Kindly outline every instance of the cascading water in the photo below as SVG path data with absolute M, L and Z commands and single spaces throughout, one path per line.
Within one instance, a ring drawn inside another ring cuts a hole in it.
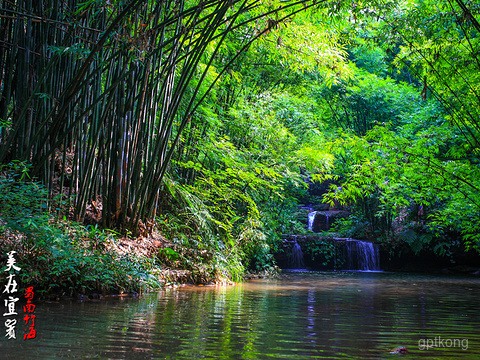
M 348 239 L 345 244 L 345 261 L 344 270 L 353 270 L 372 271 L 376 271 L 380 270 L 379 261 L 378 245 L 369 242 L 351 239 Z
M 309 231 L 313 231 L 313 226 L 315 218 L 317 212 L 315 211 L 311 211 L 313 212 L 308 213 L 308 229 Z
M 304 269 L 303 253 L 300 246 L 295 238 L 291 253 L 289 257 L 289 267 L 292 269 Z

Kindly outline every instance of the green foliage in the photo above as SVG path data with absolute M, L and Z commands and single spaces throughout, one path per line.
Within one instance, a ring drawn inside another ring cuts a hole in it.
M 159 251 L 158 258 L 166 266 L 191 270 L 198 280 L 221 276 L 239 279 L 245 269 L 261 270 L 273 267 L 272 252 L 277 249 L 282 234 L 303 234 L 307 229 L 297 210 L 303 201 L 324 201 L 349 207 L 355 215 L 339 222 L 335 230 L 339 235 L 377 240 L 394 250 L 401 244 L 419 254 L 425 251 L 447 256 L 461 245 L 466 249 L 480 249 L 479 102 L 479 34 L 478 6 L 448 1 L 285 2 L 281 1 L 213 2 L 206 6 L 197 2 L 154 1 L 147 6 L 139 0 L 126 4 L 88 0 L 61 14 L 63 21 L 82 25 L 74 37 L 59 29 L 46 29 L 50 22 L 30 22 L 35 36 L 27 39 L 24 32 L 7 31 L 2 69 L 5 77 L 0 106 L 0 160 L 9 164 L 10 173 L 0 178 L 0 214 L 6 227 L 24 234 L 23 243 L 36 251 L 41 269 L 52 268 L 52 284 L 75 292 L 82 281 L 93 289 L 92 273 L 108 287 L 129 288 L 117 275 L 141 278 L 147 272 L 131 258 L 118 258 L 118 268 L 109 267 L 106 246 L 112 232 L 97 226 L 68 230 L 50 214 L 70 211 L 70 207 L 51 195 L 62 186 L 69 187 L 76 219 L 83 220 L 89 202 L 102 198 L 102 226 L 125 232 L 151 231 L 155 215 L 158 228 L 172 243 Z M 11 63 L 18 50 L 14 44 L 28 42 L 28 46 L 52 57 Z M 316 200 L 309 193 L 309 181 L 332 183 L 329 195 Z M 330 261 L 331 247 L 318 242 L 310 253 Z M 20 22 L 19 18 L 1 17 L 0 21 L 7 29 L 18 29 L 7 22 Z M 37 16 L 35 7 L 24 6 L 25 19 Z M 48 5 L 41 17 L 55 16 Z M 28 179 L 33 174 L 50 189 Z M 101 271 L 92 270 L 95 261 Z
M 175 262 L 179 257 L 179 253 L 174 250 L 170 248 L 161 248 L 159 252 L 159 256 L 160 258 L 164 258 L 168 261 L 171 262 Z
M 3 224 L 0 230 L 0 236 L 4 251 L 15 250 L 18 254 L 16 259 L 22 270 L 19 275 L 23 285 L 36 287 L 42 296 L 52 296 L 82 294 L 94 292 L 125 292 L 160 286 L 159 282 L 149 273 L 154 264 L 148 260 L 128 255 L 119 255 L 107 249 L 106 245 L 113 240 L 110 231 L 91 226 L 85 227 L 53 218 L 47 211 L 46 200 L 47 190 L 40 184 L 20 179 L 24 174 L 13 167 L 0 178 L 0 201 L 3 205 L 0 211 L 0 218 Z
M 42 215 L 47 207 L 46 202 L 47 192 L 44 186 L 38 183 L 28 181 L 28 167 L 21 163 L 15 162 L 10 164 L 5 176 L 0 176 L 0 201 L 2 204 L 0 211 L 0 215 L 4 216 L 10 219 L 18 221 L 20 227 L 22 222 L 27 221 L 33 217 Z
M 171 246 L 159 250 L 159 259 L 164 265 L 174 269 L 191 270 L 195 282 L 205 282 L 220 277 L 232 278 L 240 276 L 243 270 L 239 270 L 234 266 L 230 268 L 230 260 L 232 265 L 239 261 L 237 256 L 238 252 L 230 238 L 224 238 L 227 230 L 231 232 L 230 221 L 227 217 L 227 223 L 223 223 L 220 219 L 216 219 L 211 212 L 211 208 L 206 204 L 187 187 L 167 178 L 165 182 L 165 199 L 163 213 L 157 219 L 157 228 L 161 233 L 172 241 Z
M 307 186 L 298 170 L 306 167 L 311 172 L 324 173 L 332 167 L 330 155 L 316 147 L 320 142 L 321 136 L 318 131 L 310 132 L 317 126 L 312 109 L 313 103 L 301 94 L 295 95 L 285 92 L 263 92 L 252 100 L 238 99 L 226 116 L 217 118 L 222 128 L 208 128 L 206 142 L 199 139 L 191 145 L 185 137 L 184 159 L 174 162 L 175 171 L 179 176 L 171 194 L 175 198 L 180 199 L 174 192 L 186 197 L 195 195 L 195 205 L 185 201 L 178 201 L 179 210 L 169 211 L 169 215 L 180 220 L 168 219 L 167 223 L 160 222 L 165 233 L 171 238 L 180 237 L 179 233 L 171 234 L 172 229 L 188 226 L 197 233 L 208 247 L 213 248 L 215 253 L 228 261 L 217 264 L 242 262 L 242 267 L 257 271 L 273 267 L 272 249 L 276 247 L 282 233 L 305 231 L 305 226 L 293 218 L 293 213 L 298 205 L 297 195 L 303 196 Z M 202 214 L 204 221 L 192 223 L 184 217 L 188 214 Z M 186 227 L 183 231 L 191 231 Z
M 335 257 L 335 243 L 327 238 L 316 238 L 304 243 L 304 255 L 308 256 L 318 265 L 320 264 L 325 267 L 333 267 L 337 265 L 337 268 L 341 268 L 340 264 L 332 264 Z
M 86 1 L 78 4 L 46 0 L 39 4 L 29 4 L 20 10 L 17 17 L 11 17 L 11 9 L 1 9 L 0 25 L 6 46 L 0 58 L 1 89 L 0 118 L 16 120 L 10 123 L 2 120 L 1 131 L 0 163 L 8 162 L 10 158 L 33 163 L 32 174 L 50 189 L 60 183 L 69 187 L 68 192 L 74 194 L 74 219 L 83 222 L 90 202 L 102 198 L 102 222 L 104 226 L 139 233 L 144 223 L 149 227 L 144 232 L 150 231 L 162 179 L 182 137 L 184 129 L 190 127 L 192 137 L 196 137 L 195 118 L 200 117 L 211 126 L 219 123 L 217 118 L 223 104 L 208 106 L 204 102 L 216 103 L 219 96 L 229 96 L 227 91 L 217 91 L 215 84 L 225 78 L 241 78 L 229 69 L 254 42 L 300 12 L 317 4 L 314 0 L 304 4 L 297 2 L 228 1 L 216 0 L 208 3 L 180 0 L 128 1 Z M 325 53 L 329 46 L 317 43 L 322 52 L 316 56 L 341 57 Z M 19 45 L 36 51 L 18 57 Z M 72 159 L 68 170 L 58 164 L 68 156 Z M 68 30 L 52 27 L 59 17 Z M 321 39 L 322 32 L 310 30 L 308 35 Z M 12 126 L 10 131 L 4 131 L 4 123 Z M 301 24 L 303 31 L 313 26 Z M 30 31 L 17 31 L 26 26 Z M 46 21 L 34 21 L 40 17 Z M 263 28 L 256 27 L 261 21 Z
M 359 211 L 352 215 L 347 218 L 341 218 L 336 220 L 332 227 L 330 231 L 340 237 L 346 238 L 363 239 L 368 239 L 370 236 L 371 225 L 368 220 L 363 216 L 361 211 Z
M 0 118 L 0 135 L 4 132 L 11 130 L 12 126 L 12 120 L 10 119 L 4 119 Z
M 422 205 L 433 233 L 438 237 L 447 232 L 456 231 L 463 234 L 472 234 L 476 232 L 475 222 L 470 221 L 479 211 L 478 189 L 480 185 L 478 182 L 479 170 L 463 157 L 449 155 L 456 147 L 457 132 L 446 126 L 438 126 L 436 121 L 429 127 L 418 128 L 414 133 L 410 125 L 402 127 L 401 131 L 393 132 L 384 127 L 376 127 L 363 138 L 353 137 L 336 143 L 345 149 L 348 148 L 349 164 L 345 174 L 345 181 L 341 187 L 341 191 L 332 192 L 326 197 L 331 201 L 336 199 L 344 203 L 361 202 L 366 204 L 366 199 L 376 199 L 377 204 L 374 209 L 375 216 L 380 217 L 389 214 L 399 216 L 401 211 L 414 203 Z M 417 252 L 421 249 L 427 238 L 418 237 L 413 240 L 420 242 L 412 247 Z M 435 249 L 440 253 L 449 253 L 444 245 Z M 473 243 L 466 243 L 468 248 Z M 408 130 L 404 135 L 403 130 Z
M 364 135 L 375 126 L 389 126 L 395 128 L 403 123 L 404 117 L 421 107 L 419 94 L 411 87 L 404 84 L 399 84 L 389 78 L 385 79 L 359 70 L 354 78 L 348 82 L 343 82 L 331 88 L 323 86 L 315 90 L 315 95 L 323 109 L 323 119 L 333 127 L 340 128 L 345 132 L 352 132 L 360 136 Z
M 362 39 L 356 46 L 351 49 L 354 60 L 357 67 L 366 70 L 369 74 L 374 74 L 382 78 L 386 76 L 388 63 L 387 64 L 385 51 L 381 48 L 370 44 Z
M 274 28 L 265 36 L 259 40 L 259 51 L 266 50 L 265 55 L 265 61 L 272 64 L 275 63 L 287 68 L 291 71 L 298 71 L 319 72 L 322 76 L 326 84 L 330 86 L 343 78 L 347 78 L 351 76 L 351 70 L 345 60 L 346 56 L 345 48 L 342 42 L 344 40 L 339 32 L 329 27 L 329 24 L 318 21 L 314 22 L 300 16 L 284 26 L 279 26 Z
M 429 1 L 413 2 L 404 4 L 406 11 L 399 11 L 392 13 L 390 18 L 384 23 L 383 33 L 400 44 L 400 50 L 396 56 L 394 62 L 398 67 L 408 67 L 421 82 L 423 98 L 434 97 L 443 105 L 448 113 L 448 118 L 455 127 L 462 131 L 464 140 L 471 143 L 478 149 L 479 141 L 478 134 L 480 129 L 478 121 L 478 110 L 479 106 L 478 85 L 480 79 L 478 74 L 479 64 L 478 50 L 480 45 L 478 36 L 480 29 L 477 19 L 479 15 L 479 8 L 475 3 L 454 2 L 446 0 L 437 2 Z M 393 23 L 396 29 L 392 31 Z

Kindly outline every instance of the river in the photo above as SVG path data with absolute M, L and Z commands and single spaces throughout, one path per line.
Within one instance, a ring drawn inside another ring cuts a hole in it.
M 138 299 L 133 298 L 87 302 L 38 303 L 36 310 L 36 338 L 29 340 L 7 340 L 3 334 L 0 342 L 0 358 L 5 359 L 209 359 L 390 359 L 407 358 L 450 359 L 480 359 L 480 278 L 370 272 L 287 272 L 277 279 L 258 279 L 231 286 L 186 286 L 145 295 Z M 408 351 L 407 355 L 391 354 L 393 349 L 405 346 Z M 23 327 L 17 327 L 17 338 L 23 338 Z

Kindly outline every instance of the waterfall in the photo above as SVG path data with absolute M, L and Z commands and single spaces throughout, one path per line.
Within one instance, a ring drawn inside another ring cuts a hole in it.
M 292 269 L 302 269 L 304 266 L 303 257 L 303 253 L 300 246 L 297 241 L 295 236 L 295 241 L 293 245 L 291 253 L 289 257 L 289 267 Z
M 351 270 L 376 271 L 380 270 L 379 263 L 378 245 L 369 242 L 357 240 L 349 239 L 346 241 L 345 252 L 345 261 L 344 270 Z
M 313 211 L 308 213 L 308 229 L 309 231 L 313 231 L 313 226 L 316 214 L 316 211 Z

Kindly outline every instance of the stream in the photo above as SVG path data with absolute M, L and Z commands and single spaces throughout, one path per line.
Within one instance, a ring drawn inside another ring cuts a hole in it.
M 64 302 L 56 303 L 38 302 L 36 310 L 36 339 L 23 340 L 23 324 L 17 328 L 17 340 L 7 340 L 3 333 L 0 340 L 1 358 L 16 359 L 287 359 L 415 359 L 424 357 L 430 359 L 467 359 L 480 358 L 480 279 L 475 277 L 462 277 L 373 272 L 293 272 L 286 272 L 277 279 L 257 279 L 230 286 L 185 286 L 144 295 L 138 299 L 127 298 L 94 302 Z M 405 346 L 408 351 L 406 355 L 390 353 L 393 349 Z

